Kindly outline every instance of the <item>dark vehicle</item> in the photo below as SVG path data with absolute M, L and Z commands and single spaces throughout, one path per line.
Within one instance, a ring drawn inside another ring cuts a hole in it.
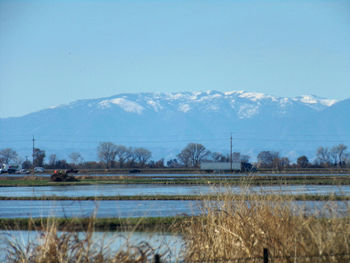
M 14 174 L 19 170 L 19 166 L 13 165 L 11 165 L 7 170 L 8 174 Z
M 252 173 L 258 172 L 257 171 L 256 167 L 251 164 L 252 163 L 245 162 L 241 162 L 241 172 L 245 172 Z

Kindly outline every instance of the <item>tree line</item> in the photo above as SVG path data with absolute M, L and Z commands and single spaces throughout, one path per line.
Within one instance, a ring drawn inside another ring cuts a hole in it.
M 15 150 L 8 148 L 0 150 L 0 163 L 21 165 L 23 169 L 28 169 L 34 167 L 42 167 L 54 169 L 67 169 L 72 168 L 99 169 L 122 168 L 162 168 L 166 167 L 173 168 L 187 167 L 192 168 L 199 167 L 201 162 L 228 162 L 232 159 L 235 162 L 249 162 L 250 156 L 235 152 L 231 154 L 225 154 L 218 152 L 210 152 L 204 145 L 197 143 L 189 143 L 177 154 L 175 158 L 169 160 L 165 163 L 164 158 L 156 161 L 151 159 L 152 155 L 151 151 L 142 147 L 129 147 L 122 145 L 118 145 L 111 142 L 100 142 L 96 150 L 96 154 L 99 161 L 85 161 L 79 152 L 73 152 L 68 156 L 70 160 L 62 159 L 58 159 L 56 154 L 49 155 L 46 161 L 46 154 L 44 150 L 38 148 L 34 148 L 32 161 L 27 158 L 23 162 Z M 316 152 L 314 161 L 310 162 L 307 156 L 304 155 L 297 158 L 294 164 L 288 158 L 283 156 L 278 151 L 261 151 L 257 156 L 257 160 L 255 164 L 258 168 L 278 169 L 281 170 L 287 168 L 325 168 L 338 167 L 336 168 L 350 167 L 350 155 L 347 151 L 348 147 L 343 144 L 339 144 L 332 147 L 319 147 Z
M 257 159 L 257 164 L 259 168 L 272 168 L 276 169 L 291 168 L 330 168 L 334 167 L 339 168 L 350 167 L 350 154 L 346 151 L 348 147 L 343 144 L 339 144 L 332 147 L 319 147 L 316 152 L 316 157 L 314 161 L 310 162 L 307 156 L 304 155 L 297 158 L 296 163 L 291 163 L 287 157 L 281 157 L 279 152 L 271 151 L 263 151 L 258 154 Z

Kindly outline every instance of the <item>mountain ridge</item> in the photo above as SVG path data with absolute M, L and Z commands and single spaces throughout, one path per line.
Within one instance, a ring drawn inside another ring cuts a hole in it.
M 112 141 L 118 144 L 147 147 L 152 150 L 154 159 L 165 158 L 173 158 L 189 142 L 194 141 L 204 144 L 209 150 L 228 152 L 228 137 L 233 133 L 235 150 L 253 156 L 262 150 L 277 150 L 293 159 L 302 154 L 312 155 L 318 146 L 339 142 L 348 142 L 350 127 L 346 120 L 346 114 L 350 109 L 350 103 L 345 100 L 339 101 L 323 98 L 313 95 L 304 95 L 293 98 L 279 97 L 255 92 L 235 91 L 221 92 L 213 90 L 204 92 L 148 93 L 124 93 L 102 98 L 80 100 L 46 109 L 19 117 L 0 118 L 0 136 L 7 139 L 0 141 L 0 148 L 12 147 L 29 156 L 31 152 L 30 140 L 33 134 L 38 139 L 38 147 L 45 149 L 48 153 L 59 153 L 64 159 L 73 151 L 81 152 L 86 160 L 96 159 L 96 147 L 100 141 Z M 307 135 L 314 135 L 314 139 L 309 141 Z M 327 134 L 325 137 L 317 137 L 319 133 Z

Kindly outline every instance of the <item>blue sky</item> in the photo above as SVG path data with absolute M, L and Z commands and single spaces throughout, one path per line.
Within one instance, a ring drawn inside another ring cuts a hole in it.
M 313 94 L 324 97 L 339 99 L 350 98 L 350 1 L 190 1 L 34 1 L 0 0 L 0 117 L 18 116 L 52 106 L 67 103 L 79 99 L 103 97 L 126 92 L 169 92 L 217 90 L 221 91 L 242 90 L 266 93 L 274 95 L 292 97 L 305 94 Z

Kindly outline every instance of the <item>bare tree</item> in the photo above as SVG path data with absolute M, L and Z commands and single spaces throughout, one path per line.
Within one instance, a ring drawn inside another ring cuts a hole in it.
M 297 160 L 297 166 L 300 168 L 304 168 L 308 167 L 309 163 L 309 162 L 308 158 L 304 155 L 302 156 L 300 156 Z
M 111 142 L 101 142 L 97 148 L 97 153 L 98 157 L 101 161 L 105 163 L 107 169 L 113 166 L 113 163 L 116 157 L 117 151 L 117 146 Z
M 132 147 L 128 147 L 126 151 L 126 159 L 129 167 L 134 167 L 135 165 L 136 160 L 136 156 L 133 148 Z
M 56 163 L 57 159 L 57 158 L 56 154 L 51 154 L 49 157 L 49 165 L 52 167 L 54 167 Z
M 259 153 L 257 157 L 259 167 L 272 168 L 277 168 L 279 169 L 288 165 L 290 163 L 289 162 L 288 158 L 280 158 L 280 156 L 279 152 L 271 151 L 263 151 Z
M 257 159 L 259 168 L 260 167 L 271 167 L 273 162 L 273 157 L 271 152 L 269 151 L 262 151 L 258 154 Z
M 334 165 L 332 166 L 337 166 L 338 162 L 338 156 L 337 149 L 334 147 L 332 147 L 329 152 L 330 154 L 330 162 Z
M 211 154 L 211 157 L 214 162 L 225 162 L 229 161 L 229 158 L 221 153 L 217 152 L 215 152 Z
M 78 164 L 82 163 L 83 159 L 83 158 L 79 152 L 72 152 L 69 156 L 69 157 L 72 161 L 74 165 L 78 165 Z
M 167 166 L 171 168 L 176 168 L 180 166 L 177 160 L 178 159 L 169 159 L 171 160 L 167 161 Z
M 331 153 L 335 164 L 341 167 L 343 166 L 345 161 L 344 154 L 347 148 L 347 146 L 343 144 L 340 144 L 333 147 L 332 146 Z
M 128 148 L 124 147 L 126 146 L 121 145 L 117 145 L 116 150 L 116 156 L 118 159 L 120 169 L 121 168 L 122 168 L 128 159 L 129 155 Z
M 0 151 L 0 162 L 7 164 L 11 163 L 16 161 L 18 157 L 18 155 L 16 151 L 10 148 L 6 148 Z
M 39 167 L 43 166 L 45 157 L 46 156 L 45 151 L 38 148 L 34 148 L 34 154 L 33 152 L 34 161 L 33 166 L 35 167 L 39 166 Z
M 316 158 L 316 162 L 321 165 L 328 166 L 330 163 L 331 157 L 330 152 L 328 148 L 329 147 L 322 147 L 322 146 L 317 149 Z
M 152 155 L 150 151 L 144 148 L 141 147 L 139 148 L 134 149 L 134 153 L 137 161 L 142 168 L 151 157 Z
M 344 158 L 344 166 L 349 167 L 350 167 L 350 153 L 344 153 L 343 160 Z
M 22 164 L 22 168 L 25 169 L 30 169 L 32 165 L 32 164 L 27 158 Z
M 285 157 L 279 158 L 280 157 L 274 159 L 276 163 L 274 164 L 274 168 L 281 169 L 285 168 L 289 166 L 290 162 L 289 158 Z
M 201 144 L 193 143 L 189 143 L 177 156 L 182 163 L 187 167 L 198 167 L 202 159 L 209 155 L 211 153 Z

